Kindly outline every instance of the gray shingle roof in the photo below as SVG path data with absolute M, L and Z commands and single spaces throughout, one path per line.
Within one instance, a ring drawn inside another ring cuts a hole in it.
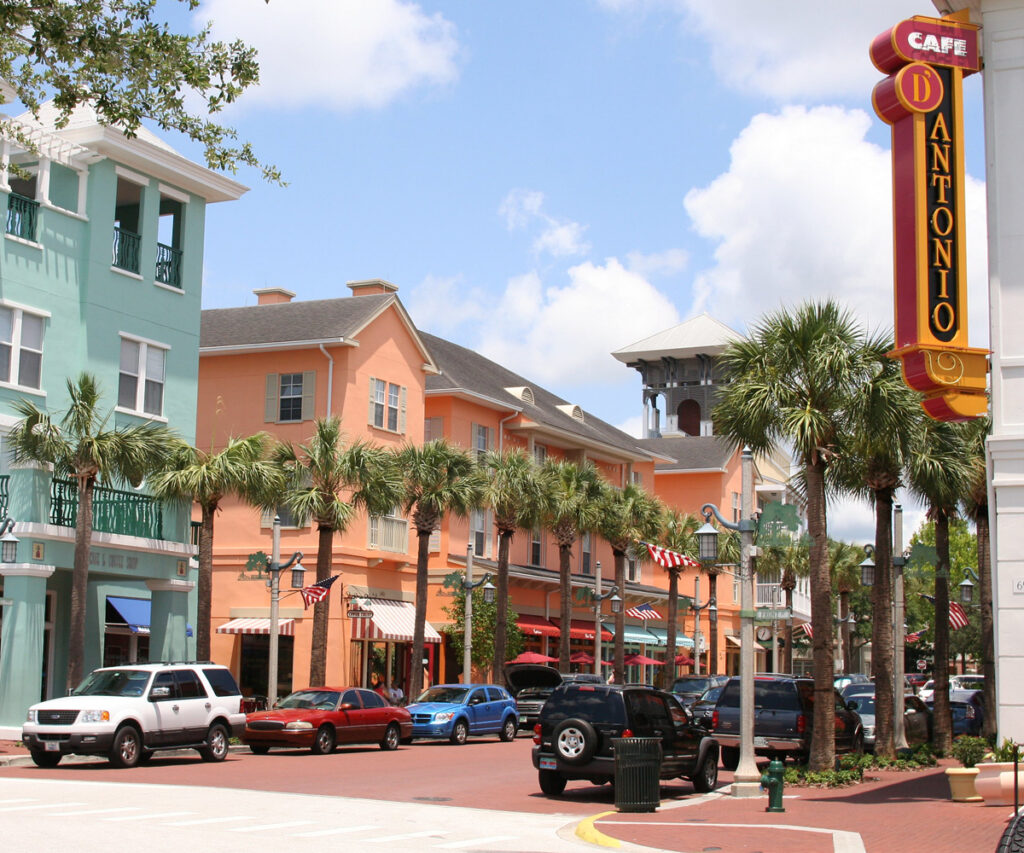
M 684 470 L 723 469 L 736 450 L 735 444 L 723 436 L 692 436 L 680 435 L 637 440 L 639 445 L 654 454 L 673 458 L 677 462 L 656 464 L 656 470 L 660 471 L 686 469 Z
M 582 423 L 556 406 L 568 406 L 568 402 L 525 378 L 471 350 L 427 333 L 420 333 L 440 370 L 439 375 L 427 375 L 426 385 L 428 393 L 466 391 L 487 397 L 521 410 L 527 418 L 537 423 L 575 436 L 615 447 L 631 455 L 649 458 L 651 454 L 640 446 L 639 440 L 585 411 Z M 504 389 L 511 387 L 519 388 L 526 386 L 533 391 L 533 403 L 512 395 Z
M 219 309 L 203 310 L 201 318 L 200 347 L 225 347 L 347 338 L 355 334 L 375 315 L 397 300 L 393 294 L 381 294 L 352 297 Z

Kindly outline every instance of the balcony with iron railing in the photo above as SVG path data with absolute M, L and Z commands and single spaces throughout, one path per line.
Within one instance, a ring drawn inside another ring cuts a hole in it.
M 158 242 L 155 275 L 156 281 L 178 289 L 182 288 L 181 268 L 183 253 L 179 250 Z
M 369 520 L 369 548 L 377 550 L 399 553 L 407 553 L 409 546 L 408 522 L 404 519 L 392 517 L 379 517 L 371 516 Z
M 164 539 L 164 516 L 162 503 L 147 495 L 97 486 L 93 495 L 93 531 L 157 539 Z M 74 527 L 77 521 L 78 503 L 78 489 L 76 481 L 54 478 L 51 485 L 50 523 L 67 527 Z
M 141 236 L 134 232 L 115 226 L 114 230 L 113 251 L 113 257 L 112 266 L 136 274 L 140 274 L 140 260 Z
M 6 517 L 8 513 L 9 501 L 9 491 L 10 475 L 0 475 L 0 516 Z
M 8 206 L 5 232 L 21 239 L 36 242 L 36 230 L 39 202 L 11 191 L 8 196 Z

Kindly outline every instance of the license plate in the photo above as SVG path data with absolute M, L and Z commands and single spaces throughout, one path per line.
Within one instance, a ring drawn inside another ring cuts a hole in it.
M 556 761 L 552 758 L 541 757 L 539 760 L 539 768 L 546 770 L 553 770 L 557 769 Z
M 768 748 L 768 742 L 767 738 L 763 737 L 754 737 L 754 747 Z
M 60 745 L 58 742 L 48 741 L 44 743 L 44 751 L 51 752 L 60 752 Z
M 524 715 L 520 715 L 519 720 L 520 723 L 526 723 L 528 718 Z

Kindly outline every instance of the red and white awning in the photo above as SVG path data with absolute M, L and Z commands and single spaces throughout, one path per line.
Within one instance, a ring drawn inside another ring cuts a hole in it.
M 216 628 L 216 633 L 231 634 L 259 634 L 270 635 L 270 618 L 236 618 Z M 294 619 L 278 619 L 278 634 L 282 636 L 294 636 Z
M 415 605 L 410 602 L 370 598 L 359 599 L 362 607 L 373 612 L 372 618 L 351 619 L 352 629 L 351 636 L 353 640 L 375 640 L 405 642 L 412 642 L 415 628 Z M 424 624 L 424 641 L 430 643 L 441 643 L 441 635 L 428 623 Z

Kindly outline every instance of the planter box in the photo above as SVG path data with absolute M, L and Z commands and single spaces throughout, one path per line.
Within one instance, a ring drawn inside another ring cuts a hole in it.
M 949 768 L 945 770 L 950 786 L 952 801 L 957 802 L 980 802 L 982 798 L 975 789 L 975 779 L 978 774 L 978 768 L 961 768 Z

